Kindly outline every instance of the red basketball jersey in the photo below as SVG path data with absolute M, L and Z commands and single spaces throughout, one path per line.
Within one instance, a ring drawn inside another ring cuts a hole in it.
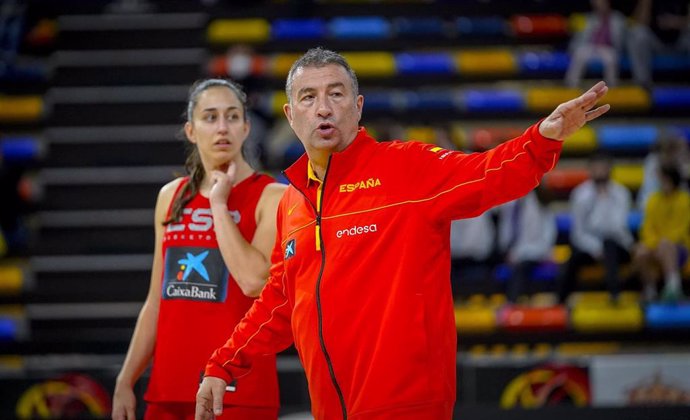
M 204 367 L 213 351 L 224 344 L 252 304 L 254 299 L 244 295 L 224 263 L 216 239 L 209 199 L 198 193 L 185 207 L 182 221 L 166 226 L 162 245 L 163 261 L 162 291 L 158 321 L 157 333 L 151 377 L 145 397 L 146 401 L 169 402 L 194 401 Z M 235 392 L 225 392 L 225 405 L 278 407 L 279 403 L 275 355 L 259 357 L 249 374 L 237 380 Z M 266 185 L 276 181 L 267 175 L 254 174 L 232 188 L 228 201 L 228 210 L 247 242 L 252 241 L 256 228 L 255 212 L 258 201 Z M 177 189 L 176 196 L 187 181 L 186 178 Z

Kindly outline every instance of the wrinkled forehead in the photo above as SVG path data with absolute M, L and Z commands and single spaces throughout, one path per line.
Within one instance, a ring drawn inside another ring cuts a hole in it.
M 303 89 L 316 89 L 326 87 L 333 85 L 341 84 L 347 89 L 351 90 L 352 83 L 349 75 L 345 68 L 337 64 L 329 64 L 322 66 L 304 66 L 297 69 L 294 74 L 292 84 L 292 91 L 296 92 Z

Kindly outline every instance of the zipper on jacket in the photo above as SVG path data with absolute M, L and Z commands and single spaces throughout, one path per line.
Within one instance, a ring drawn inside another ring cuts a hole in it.
M 320 288 L 326 261 L 326 257 L 321 230 L 321 213 L 323 202 L 323 194 L 327 176 L 330 165 L 331 157 L 329 158 L 320 191 L 320 196 L 317 197 L 317 201 L 322 205 L 317 209 L 314 205 L 308 198 L 305 193 L 294 185 L 286 175 L 287 180 L 300 192 L 311 205 L 315 212 L 316 216 L 316 228 L 315 233 L 318 235 L 316 239 L 321 251 L 322 261 L 315 288 L 315 292 L 317 311 L 317 326 L 320 345 L 329 370 L 330 377 L 338 397 L 341 407 L 343 420 L 347 420 L 348 416 L 343 394 L 336 377 L 331 359 L 325 344 L 323 333 L 323 321 Z

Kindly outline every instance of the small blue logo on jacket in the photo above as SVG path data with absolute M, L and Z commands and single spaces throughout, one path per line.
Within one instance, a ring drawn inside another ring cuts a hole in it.
M 292 239 L 286 244 L 284 258 L 286 260 L 294 256 L 295 255 L 296 239 Z

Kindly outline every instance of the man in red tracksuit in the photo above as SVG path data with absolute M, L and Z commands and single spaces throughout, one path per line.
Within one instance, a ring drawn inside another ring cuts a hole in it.
M 286 86 L 289 102 L 284 108 L 287 119 L 308 152 L 284 173 L 291 183 L 281 201 L 277 218 L 277 238 L 269 282 L 227 343 L 212 355 L 197 395 L 196 420 L 210 419 L 222 410 L 222 396 L 227 385 L 251 370 L 252 359 L 258 355 L 279 352 L 294 342 L 308 379 L 313 413 L 317 420 L 432 420 L 451 419 L 456 392 L 456 334 L 449 276 L 449 233 L 451 220 L 479 215 L 493 206 L 521 197 L 535 187 L 544 173 L 555 167 L 561 148 L 561 140 L 608 110 L 608 105 L 592 109 L 608 88 L 600 82 L 582 96 L 560 105 L 553 113 L 519 137 L 484 153 L 466 154 L 416 142 L 377 142 L 358 126 L 363 105 L 354 74 L 340 54 L 318 48 L 309 51 L 291 67 Z

